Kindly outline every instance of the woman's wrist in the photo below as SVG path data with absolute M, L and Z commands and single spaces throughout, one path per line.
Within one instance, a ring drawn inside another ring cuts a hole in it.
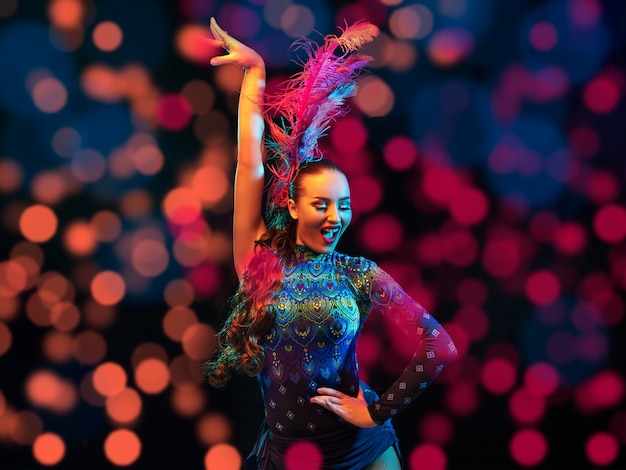
M 257 71 L 263 73 L 265 73 L 265 64 L 262 58 L 259 57 L 256 61 L 248 65 L 243 66 L 244 70 L 249 71 Z

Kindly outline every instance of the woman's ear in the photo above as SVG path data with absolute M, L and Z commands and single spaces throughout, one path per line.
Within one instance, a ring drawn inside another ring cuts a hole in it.
M 288 204 L 288 209 L 292 219 L 297 220 L 297 210 L 295 201 L 293 199 L 289 199 Z

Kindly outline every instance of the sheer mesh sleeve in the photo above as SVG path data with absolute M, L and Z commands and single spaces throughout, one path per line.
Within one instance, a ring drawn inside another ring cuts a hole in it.
M 375 312 L 392 321 L 403 330 L 407 331 L 409 338 L 415 338 L 415 345 L 413 357 L 397 380 L 381 395 L 379 400 L 373 403 L 368 407 L 372 418 L 377 424 L 381 424 L 414 401 L 456 355 L 457 351 L 451 338 L 438 322 L 420 304 L 410 297 L 390 275 L 372 263 L 365 276 L 364 288 L 369 295 L 369 302 L 371 306 L 371 313 Z

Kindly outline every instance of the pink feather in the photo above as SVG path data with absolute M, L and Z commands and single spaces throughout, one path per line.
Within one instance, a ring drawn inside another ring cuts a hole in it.
M 349 26 L 346 24 L 340 35 L 327 35 L 321 46 L 306 38 L 296 41 L 295 47 L 306 51 L 308 58 L 302 65 L 304 69 L 293 76 L 283 84 L 283 89 L 276 95 L 267 99 L 266 110 L 269 134 L 268 142 L 272 157 L 278 159 L 270 169 L 275 176 L 268 190 L 268 212 L 286 208 L 288 198 L 289 184 L 293 179 L 298 169 L 308 161 L 316 160 L 322 157 L 317 144 L 318 139 L 324 135 L 332 121 L 345 114 L 344 101 L 356 93 L 356 80 L 372 57 L 353 54 L 365 44 L 373 40 L 379 33 L 378 27 L 368 22 L 359 21 Z

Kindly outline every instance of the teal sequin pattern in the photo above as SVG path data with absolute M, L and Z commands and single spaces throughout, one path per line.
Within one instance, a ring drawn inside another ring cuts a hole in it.
M 292 383 L 302 379 L 309 380 L 317 378 L 328 385 L 336 386 L 341 370 L 347 368 L 353 372 L 355 367 L 348 352 L 353 349 L 355 338 L 361 327 L 361 316 L 354 292 L 354 287 L 349 277 L 339 268 L 343 263 L 336 263 L 339 254 L 315 256 L 310 252 L 300 250 L 296 259 L 285 267 L 283 289 L 278 295 L 275 312 L 275 324 L 266 336 L 264 344 L 267 358 L 267 370 L 273 382 L 280 383 L 291 378 Z M 351 363 L 344 363 L 347 359 Z
M 316 395 L 319 387 L 330 387 L 355 397 L 360 389 L 356 355 L 356 343 L 366 318 L 372 311 L 403 331 L 396 339 L 414 347 L 414 354 L 397 380 L 375 401 L 368 406 L 372 419 L 379 424 L 392 417 L 415 400 L 456 354 L 455 345 L 445 330 L 419 303 L 406 294 L 394 279 L 368 259 L 333 253 L 319 255 L 304 247 L 297 247 L 295 259 L 284 267 L 284 285 L 277 295 L 274 325 L 263 339 L 266 363 L 259 377 L 264 400 L 267 424 L 272 432 L 287 436 L 303 436 L 310 432 L 329 432 L 345 425 L 341 418 L 325 408 L 310 403 L 310 397 Z

